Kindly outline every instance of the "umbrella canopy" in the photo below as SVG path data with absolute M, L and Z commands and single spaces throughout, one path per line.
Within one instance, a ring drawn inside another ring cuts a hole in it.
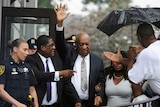
M 160 28 L 160 8 L 137 8 L 131 7 L 131 8 L 124 10 L 114 10 L 108 15 L 103 19 L 97 27 L 100 30 L 105 33 L 109 36 L 110 36 L 119 29 L 124 26 L 130 25 L 132 24 L 141 23 L 145 22 L 154 24 L 156 27 Z

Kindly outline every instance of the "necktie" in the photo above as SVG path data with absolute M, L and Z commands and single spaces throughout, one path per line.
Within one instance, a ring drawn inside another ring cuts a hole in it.
M 47 82 L 47 101 L 49 102 L 51 99 L 51 82 Z M 49 69 L 48 63 L 48 59 L 46 59 L 46 72 L 50 72 Z
M 81 89 L 84 93 L 87 89 L 87 76 L 86 65 L 85 60 L 86 59 L 82 58 L 81 65 Z

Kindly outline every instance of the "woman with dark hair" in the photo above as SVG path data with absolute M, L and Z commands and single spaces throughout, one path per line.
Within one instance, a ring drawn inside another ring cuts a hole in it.
M 0 107 L 14 107 L 12 106 L 21 107 L 30 107 L 30 103 L 31 103 L 28 97 L 30 94 L 34 99 L 34 104 L 33 102 L 34 107 L 38 107 L 38 101 L 36 91 L 34 86 L 37 84 L 36 80 L 29 64 L 25 62 L 25 60 L 28 54 L 28 46 L 27 42 L 21 39 L 16 39 L 9 45 L 11 45 L 10 47 L 12 51 L 12 52 L 11 56 L 0 64 Z
M 106 98 L 104 102 L 107 102 L 107 104 L 103 104 L 109 106 L 109 107 L 113 106 L 112 107 L 118 106 L 129 103 L 131 102 L 133 90 L 132 92 L 132 85 L 128 79 L 127 74 L 127 66 L 124 65 L 120 63 L 115 62 L 111 62 L 111 65 L 105 69 L 106 76 L 105 77 L 105 90 Z M 123 51 L 121 51 L 122 56 L 126 58 L 127 58 L 127 54 Z M 98 85 L 95 88 L 98 92 L 100 88 L 100 85 Z
M 109 79 L 110 79 L 115 76 L 117 75 L 118 76 L 123 76 L 124 79 L 127 79 L 127 75 L 126 70 L 127 70 L 127 66 L 123 65 L 120 63 L 115 62 L 111 62 L 111 65 L 109 67 L 105 68 L 105 71 L 106 75 L 109 75 Z M 127 58 L 127 56 L 126 52 L 122 51 L 121 52 L 122 56 L 126 58 Z

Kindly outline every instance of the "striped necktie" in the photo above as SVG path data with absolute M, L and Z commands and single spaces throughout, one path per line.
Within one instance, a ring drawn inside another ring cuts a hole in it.
M 81 63 L 81 89 L 84 93 L 87 89 L 87 76 L 86 63 L 84 58 L 83 56 Z

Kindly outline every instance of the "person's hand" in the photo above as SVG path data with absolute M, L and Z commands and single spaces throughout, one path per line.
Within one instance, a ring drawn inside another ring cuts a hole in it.
M 98 83 L 95 87 L 95 91 L 97 92 L 101 90 L 101 83 Z
M 130 60 L 135 60 L 135 59 L 137 55 L 136 49 L 137 48 L 130 46 L 128 51 L 127 52 L 129 61 Z
M 105 57 L 111 61 L 120 63 L 123 57 L 122 56 L 120 52 L 120 48 L 119 47 L 116 54 L 111 52 L 105 52 L 103 53 Z
M 60 28 L 62 26 L 63 22 L 63 20 L 67 18 L 70 13 L 65 13 L 64 9 L 65 11 L 65 5 L 63 5 L 60 3 L 61 4 L 56 6 L 58 7 L 54 9 L 54 10 L 56 14 L 58 25 Z
M 22 103 L 18 103 L 15 107 L 28 107 L 26 105 Z M 13 107 L 14 107 L 14 106 L 13 105 Z
M 75 107 L 81 107 L 82 106 L 81 103 L 77 103 L 76 102 Z
M 141 52 L 144 48 L 141 46 L 137 45 L 134 45 L 130 46 L 130 47 L 134 48 L 137 54 Z
M 96 96 L 94 100 L 94 106 L 97 107 L 102 103 L 102 98 L 100 96 Z
M 74 75 L 74 71 L 75 72 L 77 71 L 69 70 L 61 70 L 59 73 L 60 76 L 65 77 L 70 77 Z

